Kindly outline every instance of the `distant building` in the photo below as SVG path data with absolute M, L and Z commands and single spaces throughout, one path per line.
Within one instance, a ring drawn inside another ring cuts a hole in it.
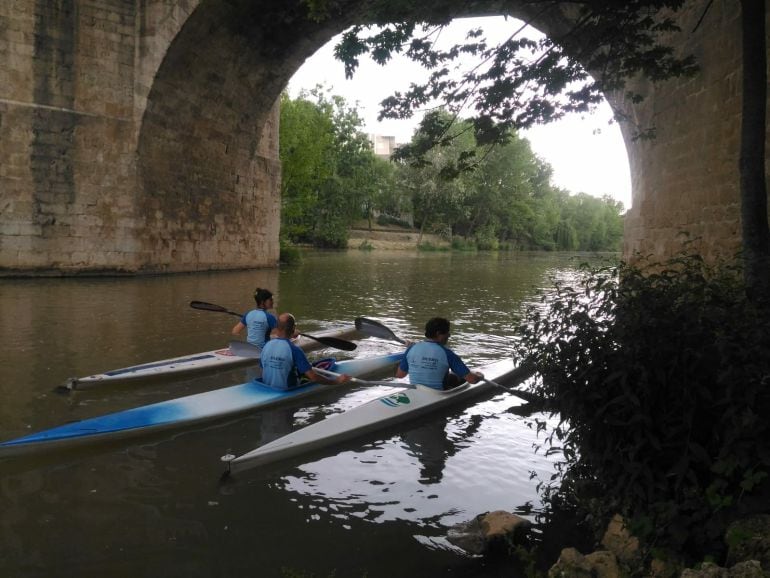
M 367 135 L 372 144 L 374 153 L 379 157 L 385 159 L 389 159 L 397 147 L 395 136 L 384 136 L 371 133 Z

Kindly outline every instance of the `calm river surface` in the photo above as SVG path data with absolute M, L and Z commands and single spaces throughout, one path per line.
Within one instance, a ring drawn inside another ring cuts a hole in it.
M 169 433 L 35 457 L 0 460 L 0 577 L 178 577 L 303 576 L 307 577 L 482 576 L 513 575 L 483 560 L 462 555 L 444 540 L 448 527 L 490 510 L 523 511 L 528 503 L 539 506 L 531 470 L 548 477 L 552 464 L 531 449 L 536 439 L 523 418 L 506 410 L 521 403 L 509 395 L 495 393 L 462 407 L 265 469 L 251 469 L 221 484 L 223 453 L 239 454 L 330 413 L 353 406 L 391 390 L 362 388 L 335 390 L 273 409 Z M 303 333 L 351 323 L 357 315 L 377 318 L 403 337 L 419 338 L 426 319 L 439 314 L 453 320 L 451 346 L 473 367 L 507 356 L 519 308 L 555 275 L 568 275 L 578 262 L 570 255 L 377 252 L 350 251 L 346 253 L 308 252 L 300 265 L 271 270 L 131 278 L 0 280 L 0 441 L 71 421 L 247 381 L 246 368 L 182 381 L 98 388 L 62 395 L 51 390 L 69 378 L 226 346 L 236 317 L 190 309 L 189 300 L 209 301 L 239 312 L 251 308 L 254 287 L 268 287 L 276 293 L 276 310 L 294 312 Z M 350 356 L 363 356 L 398 350 L 398 343 L 366 338 Z

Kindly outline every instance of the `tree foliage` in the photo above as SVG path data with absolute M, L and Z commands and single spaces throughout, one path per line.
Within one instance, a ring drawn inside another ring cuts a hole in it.
M 443 143 L 428 150 L 418 163 L 400 163 L 398 174 L 411 199 L 414 221 L 421 231 L 432 230 L 441 232 L 450 237 L 460 236 L 477 248 L 495 249 L 501 246 L 538 250 L 576 250 L 587 251 L 618 250 L 622 236 L 622 204 L 608 198 L 598 199 L 585 194 L 571 195 L 551 184 L 552 168 L 534 154 L 527 140 L 511 133 L 505 145 L 479 146 L 475 143 L 471 121 L 455 121 L 448 112 L 439 109 L 428 114 L 410 143 L 419 147 L 425 136 L 422 127 L 448 123 L 452 124 Z M 457 159 L 475 159 L 475 171 L 464 171 L 457 165 Z
M 534 20 L 556 19 L 571 24 L 545 38 L 524 25 L 501 43 L 489 43 L 481 28 L 468 30 L 465 42 L 444 48 L 438 41 L 452 4 L 433 0 L 421 4 L 406 21 L 395 20 L 402 15 L 399 4 L 387 8 L 375 2 L 372 12 L 376 27 L 355 26 L 344 33 L 336 48 L 336 56 L 343 61 L 347 76 L 353 76 L 361 58 L 367 55 L 379 64 L 385 64 L 396 54 L 402 54 L 423 66 L 427 72 L 425 82 L 412 84 L 408 90 L 394 93 L 382 102 L 381 118 L 409 118 L 415 111 L 439 103 L 457 118 L 461 115 L 469 118 L 478 145 L 506 142 L 511 129 L 526 129 L 535 124 L 551 122 L 569 113 L 590 111 L 602 101 L 605 94 L 624 92 L 628 79 L 640 74 L 654 81 L 692 73 L 696 70 L 693 56 L 680 57 L 662 41 L 663 36 L 679 30 L 670 12 L 682 7 L 682 0 L 638 0 L 608 4 L 597 0 L 578 3 L 544 2 L 528 8 Z M 446 125 L 434 125 L 426 129 L 426 139 L 417 147 L 404 150 L 402 154 L 420 158 L 428 147 L 447 139 Z M 640 101 L 644 96 L 628 91 L 626 96 L 633 101 Z M 316 3 L 332 6 L 335 2 Z
M 282 236 L 294 242 L 310 243 L 320 247 L 346 247 L 349 225 L 370 209 L 390 176 L 390 168 L 386 162 L 374 156 L 368 137 L 360 130 L 362 122 L 355 108 L 348 106 L 344 99 L 338 96 L 329 97 L 320 86 L 308 93 L 303 93 L 296 99 L 281 95 L 280 155 L 283 167 L 282 190 Z

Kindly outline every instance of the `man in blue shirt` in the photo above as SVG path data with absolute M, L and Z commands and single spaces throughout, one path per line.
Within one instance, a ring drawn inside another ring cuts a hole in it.
M 256 304 L 256 309 L 251 310 L 245 314 L 237 324 L 232 328 L 232 335 L 238 335 L 245 327 L 247 330 L 247 342 L 261 349 L 270 338 L 270 334 L 277 324 L 276 317 L 267 310 L 273 307 L 273 295 L 269 290 L 261 288 L 256 288 L 254 296 Z
M 285 390 L 295 387 L 300 384 L 300 376 L 304 375 L 309 381 L 324 384 L 342 384 L 351 380 L 350 375 L 342 374 L 334 379 L 328 379 L 316 373 L 302 350 L 290 341 L 295 332 L 296 322 L 294 316 L 289 313 L 282 313 L 278 317 L 274 338 L 267 342 L 261 352 L 260 361 L 262 368 L 261 382 L 275 389 Z
M 404 358 L 400 363 L 395 377 L 402 378 L 409 374 L 411 384 L 419 384 L 436 389 L 450 389 L 459 385 L 464 381 L 475 383 L 485 378 L 480 372 L 472 372 L 454 352 L 446 346 L 450 333 L 450 323 L 446 318 L 436 317 L 427 321 L 425 329 L 425 340 L 411 345 L 407 348 Z

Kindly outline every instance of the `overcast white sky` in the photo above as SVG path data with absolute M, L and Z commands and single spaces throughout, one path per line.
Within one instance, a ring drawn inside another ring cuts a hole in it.
M 598 196 L 609 195 L 623 203 L 627 210 L 631 205 L 631 189 L 627 153 L 617 124 L 610 124 L 611 114 L 609 106 L 605 105 L 593 115 L 585 117 L 574 115 L 552 124 L 538 127 L 522 134 L 530 140 L 535 153 L 549 163 L 554 169 L 553 183 L 574 193 L 583 192 Z M 320 83 L 331 89 L 332 94 L 343 96 L 350 105 L 357 104 L 358 111 L 365 122 L 365 132 L 395 136 L 397 142 L 408 142 L 419 121 L 419 114 L 408 120 L 391 120 L 377 121 L 379 102 L 396 90 L 405 90 L 411 82 L 419 81 L 427 75 L 422 68 L 406 59 L 396 59 L 383 68 L 364 59 L 352 80 L 345 79 L 343 65 L 334 59 L 333 49 L 335 38 L 305 62 L 290 81 L 289 94 L 295 98 L 301 89 L 310 89 Z M 453 34 L 459 41 L 470 26 L 482 26 L 490 42 L 505 38 L 521 25 L 515 20 L 496 17 L 455 20 L 445 35 L 445 40 L 452 41 Z

